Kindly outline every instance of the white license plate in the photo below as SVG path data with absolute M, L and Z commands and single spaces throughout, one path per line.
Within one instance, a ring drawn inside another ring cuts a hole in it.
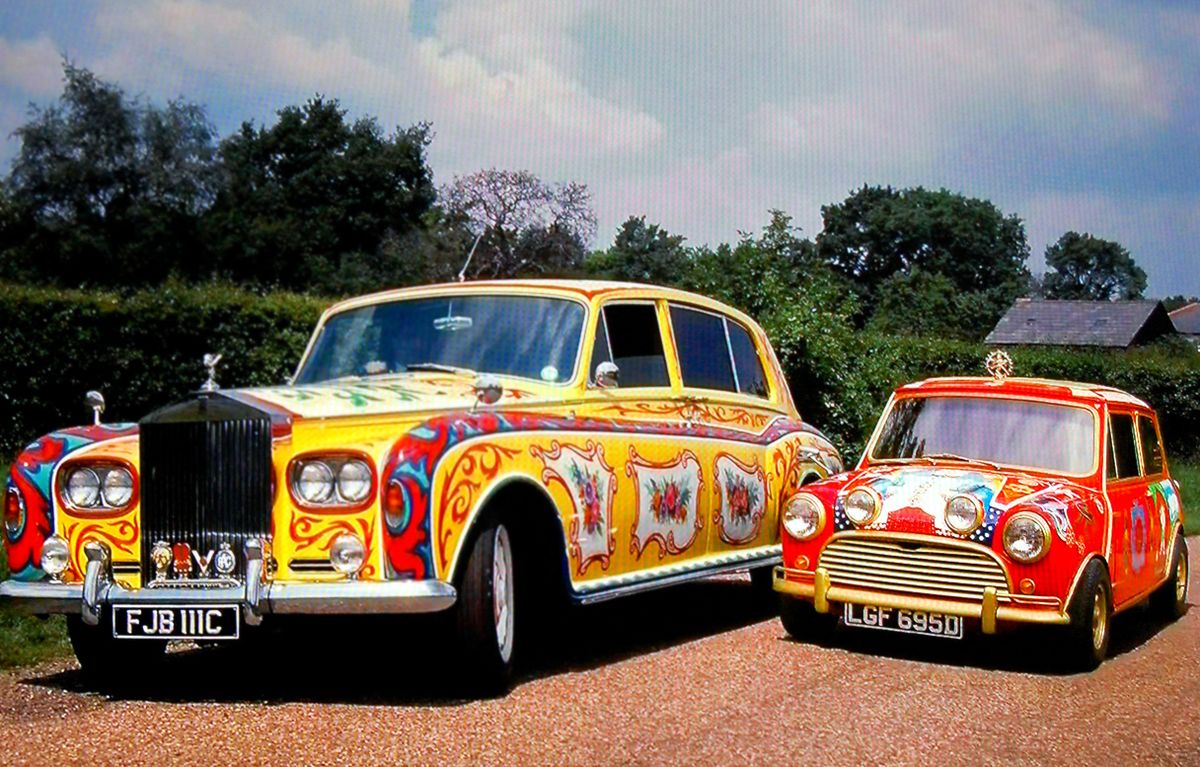
M 963 618 L 956 616 L 929 612 L 890 608 L 867 605 L 845 604 L 843 619 L 845 624 L 849 626 L 945 638 L 959 639 L 963 638 Z
M 240 611 L 237 605 L 188 606 L 116 605 L 112 608 L 113 624 L 113 637 L 121 639 L 178 639 L 231 640 L 239 638 L 240 624 Z

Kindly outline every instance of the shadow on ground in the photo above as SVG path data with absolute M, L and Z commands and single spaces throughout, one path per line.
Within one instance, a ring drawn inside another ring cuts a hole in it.
M 823 645 L 855 653 L 917 662 L 1009 672 L 1038 674 L 1054 676 L 1079 673 L 1065 668 L 1056 651 L 1060 628 L 1025 626 L 1010 628 L 992 636 L 979 634 L 977 623 L 974 627 L 969 625 L 963 640 L 911 636 L 897 633 L 840 626 Z M 1172 624 L 1157 615 L 1145 604 L 1114 616 L 1107 663 L 1111 662 L 1138 649 Z M 780 628 L 780 641 L 799 642 L 787 636 Z
M 174 702 L 197 701 L 282 703 L 295 701 L 373 704 L 455 705 L 466 697 L 460 685 L 449 680 L 446 670 L 454 668 L 455 657 L 442 625 L 428 615 L 388 619 L 354 619 L 284 624 L 276 632 L 233 645 L 186 649 L 171 653 L 140 679 L 117 687 L 93 685 L 76 669 L 26 679 L 26 683 L 85 693 L 102 693 L 114 699 Z M 549 641 L 542 642 L 522 660 L 514 685 L 555 674 L 583 671 L 770 619 L 776 614 L 774 601 L 754 591 L 748 579 L 728 577 L 695 582 L 611 602 L 569 609 L 552 628 Z

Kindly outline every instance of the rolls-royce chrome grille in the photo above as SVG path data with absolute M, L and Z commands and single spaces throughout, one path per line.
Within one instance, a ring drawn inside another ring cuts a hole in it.
M 152 552 L 156 544 L 166 543 L 173 555 L 165 576 L 171 579 L 210 576 L 213 556 L 226 543 L 239 565 L 234 572 L 241 572 L 244 540 L 264 537 L 269 533 L 271 501 L 271 424 L 268 414 L 216 394 L 156 411 L 141 422 L 140 439 L 141 495 L 141 556 L 143 583 L 153 582 L 165 569 L 154 564 Z
M 829 574 L 831 585 L 933 597 L 977 601 L 982 599 L 985 588 L 990 586 L 996 589 L 998 597 L 1007 598 L 1010 592 L 1006 575 L 998 562 L 983 552 L 961 547 L 882 539 L 847 537 L 834 540 L 827 545 L 820 556 L 819 563 Z

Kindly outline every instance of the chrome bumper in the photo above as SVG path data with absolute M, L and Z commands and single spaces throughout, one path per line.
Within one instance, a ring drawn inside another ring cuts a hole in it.
M 81 615 L 86 623 L 97 625 L 103 606 L 116 604 L 177 606 L 241 605 L 246 624 L 257 625 L 266 614 L 350 615 L 359 614 L 404 614 L 437 612 L 453 606 L 457 596 L 453 585 L 440 581 L 345 581 L 304 583 L 288 582 L 262 582 L 262 552 L 255 541 L 246 546 L 247 563 L 244 582 L 210 587 L 157 586 L 130 590 L 113 580 L 106 549 L 95 543 L 85 545 L 87 560 L 84 582 L 73 584 L 8 580 L 0 583 L 0 605 L 29 614 L 58 614 Z
M 816 611 L 822 613 L 830 612 L 830 603 L 846 603 L 915 610 L 978 619 L 984 634 L 995 634 L 997 621 L 1062 625 L 1069 623 L 1069 617 L 1059 609 L 1030 607 L 1000 604 L 995 588 L 985 588 L 981 602 L 967 602 L 941 598 L 882 592 L 831 584 L 828 572 L 819 567 L 809 574 L 812 578 L 812 583 L 797 582 L 787 576 L 790 571 L 778 565 L 773 572 L 773 589 L 779 593 L 812 602 Z

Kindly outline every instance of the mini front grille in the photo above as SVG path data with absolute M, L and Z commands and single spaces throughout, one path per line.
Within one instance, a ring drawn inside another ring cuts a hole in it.
M 984 552 L 964 547 L 861 537 L 845 537 L 831 541 L 820 554 L 819 565 L 829 573 L 831 585 L 933 597 L 977 601 L 982 599 L 985 587 L 994 587 L 1002 600 L 1009 599 L 1010 589 L 1004 570 L 997 561 Z

